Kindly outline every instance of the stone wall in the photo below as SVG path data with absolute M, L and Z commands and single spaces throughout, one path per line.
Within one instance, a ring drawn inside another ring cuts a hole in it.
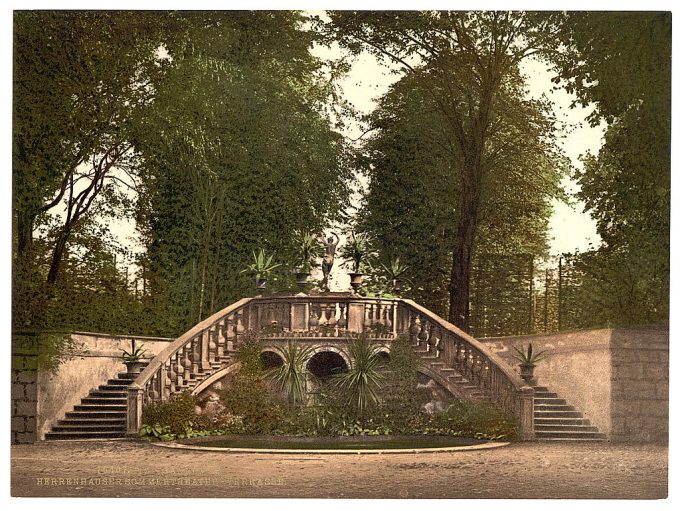
M 668 329 L 649 328 L 636 330 L 613 330 L 610 342 L 612 357 L 612 400 L 611 413 L 613 426 L 611 434 L 612 441 L 626 441 L 664 443 L 668 443 L 669 377 L 669 356 Z
M 69 337 L 81 346 L 74 355 L 61 363 L 56 371 L 36 370 L 37 362 L 36 349 L 30 350 L 30 342 L 19 347 L 13 345 L 12 368 L 12 435 L 11 439 L 13 443 L 25 443 L 43 439 L 54 423 L 61 419 L 93 389 L 111 379 L 116 378 L 118 373 L 126 371 L 120 357 L 123 349 L 130 351 L 134 338 L 138 346 L 143 343 L 149 357 L 159 353 L 173 339 L 121 336 L 91 333 L 72 333 Z
M 556 334 L 482 339 L 481 341 L 501 357 L 519 373 L 518 362 L 512 358 L 513 346 L 526 348 L 530 341 L 536 351 L 546 350 L 549 356 L 536 365 L 535 374 L 538 384 L 548 387 L 578 410 L 614 442 L 667 442 L 668 430 L 668 327 L 648 327 L 631 329 L 604 329 Z

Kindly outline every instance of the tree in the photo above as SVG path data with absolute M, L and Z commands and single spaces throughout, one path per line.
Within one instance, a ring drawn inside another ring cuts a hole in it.
M 140 107 L 147 104 L 152 94 L 151 83 L 159 71 L 154 53 L 159 45 L 151 16 L 144 13 L 65 11 L 16 11 L 14 24 L 13 205 L 17 257 L 20 264 L 29 257 L 38 216 L 65 208 L 62 224 L 55 238 L 47 282 L 55 284 L 65 248 L 75 226 L 87 216 L 99 195 L 113 192 L 112 183 L 122 179 L 112 174 L 114 167 L 129 173 L 132 144 L 128 131 L 129 123 Z
M 494 167 L 488 141 L 497 127 L 495 114 L 504 84 L 513 78 L 518 63 L 555 45 L 551 17 L 538 14 L 511 12 L 337 12 L 330 13 L 331 21 L 326 28 L 344 45 L 354 51 L 367 49 L 382 58 L 399 64 L 429 94 L 439 113 L 448 146 L 457 153 L 457 158 L 451 162 L 451 171 L 457 174 L 459 193 L 456 200 L 457 222 L 453 230 L 452 259 L 449 275 L 449 320 L 467 329 L 469 320 L 470 278 L 474 244 L 484 186 L 493 175 Z
M 588 154 L 583 157 L 583 169 L 574 174 L 582 188 L 578 195 L 597 222 L 598 232 L 604 242 L 597 253 L 583 254 L 579 265 L 588 275 L 585 282 L 600 283 L 588 288 L 596 294 L 604 316 L 610 324 L 626 324 L 667 319 L 668 309 L 670 261 L 670 83 L 671 13 L 567 13 L 561 28 L 561 36 L 565 43 L 565 52 L 555 54 L 555 62 L 560 74 L 556 81 L 575 94 L 581 105 L 594 104 L 596 108 L 590 118 L 592 125 L 604 121 L 608 124 L 603 146 L 597 155 Z
M 262 248 L 289 268 L 294 262 L 293 231 L 319 232 L 328 221 L 337 218 L 347 200 L 349 174 L 343 141 L 322 109 L 328 84 L 320 78 L 320 62 L 308 53 L 316 35 L 301 29 L 302 16 L 289 12 L 241 12 L 237 13 L 183 13 L 177 21 L 181 35 L 166 48 L 173 67 L 156 93 L 154 104 L 140 129 L 140 147 L 145 164 L 144 193 L 138 216 L 148 249 L 151 294 L 164 297 L 155 314 L 177 333 L 226 304 L 252 291 L 252 281 L 242 274 L 254 252 Z
M 435 311 L 444 311 L 449 298 L 449 273 L 454 257 L 460 213 L 459 203 L 451 199 L 463 193 L 459 171 L 463 157 L 441 126 L 445 124 L 441 110 L 428 92 L 418 87 L 418 78 L 412 73 L 395 84 L 380 101 L 378 107 L 368 120 L 372 135 L 363 146 L 357 165 L 368 176 L 369 185 L 360 225 L 376 240 L 378 250 L 389 258 L 399 257 L 409 269 L 407 277 L 417 285 L 408 291 L 410 296 Z M 524 95 L 524 81 L 516 69 L 506 79 L 499 92 L 487 141 L 486 172 L 480 188 L 473 241 L 472 268 L 485 271 L 496 267 L 500 257 L 527 269 L 529 256 L 540 257 L 547 253 L 547 230 L 552 198 L 561 197 L 560 181 L 568 165 L 555 143 L 555 123 L 549 102 L 526 99 Z M 480 284 L 480 271 L 472 272 L 468 302 L 475 312 L 481 296 L 472 286 Z M 522 289 L 507 289 L 516 297 L 522 293 L 529 297 L 527 278 Z M 512 312 L 526 316 L 527 300 L 522 300 Z M 500 274 L 489 274 L 489 280 L 500 281 Z M 467 308 L 468 322 L 473 313 Z

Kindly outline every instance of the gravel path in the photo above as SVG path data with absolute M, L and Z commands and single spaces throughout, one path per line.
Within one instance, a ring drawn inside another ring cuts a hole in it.
M 564 498 L 657 499 L 667 496 L 668 450 L 663 446 L 568 442 L 535 442 L 488 450 L 415 454 L 338 455 L 240 454 L 172 450 L 137 441 L 69 441 L 12 446 L 11 489 L 12 496 L 134 497 L 242 497 L 353 498 Z

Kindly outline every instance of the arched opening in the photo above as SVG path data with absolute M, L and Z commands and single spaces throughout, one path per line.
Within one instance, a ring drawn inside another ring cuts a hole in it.
M 388 351 L 378 351 L 378 356 L 383 364 L 386 365 L 389 363 L 390 359 L 390 355 Z
M 263 351 L 260 355 L 260 359 L 265 370 L 279 367 L 283 365 L 283 361 L 282 357 L 278 354 L 272 351 Z
M 348 368 L 346 363 L 342 356 L 337 353 L 330 351 L 321 351 L 312 356 L 307 367 L 310 373 L 317 377 L 321 381 L 327 380 L 333 376 L 342 372 L 346 372 Z

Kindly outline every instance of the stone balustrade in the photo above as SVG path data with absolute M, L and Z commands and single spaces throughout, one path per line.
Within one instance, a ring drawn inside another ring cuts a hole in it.
M 165 401 L 170 395 L 194 387 L 199 381 L 229 362 L 241 343 L 248 337 L 302 339 L 332 338 L 339 341 L 348 340 L 362 333 L 374 339 L 387 342 L 401 335 L 408 335 L 413 345 L 428 346 L 428 354 L 461 373 L 492 401 L 518 418 L 524 439 L 530 438 L 533 430 L 533 389 L 529 387 L 502 361 L 476 340 L 424 308 L 409 300 L 368 298 L 342 293 L 326 293 L 319 295 L 272 296 L 243 299 L 206 319 L 180 337 L 154 358 L 129 389 L 128 400 L 128 434 L 139 432 L 144 405 Z

